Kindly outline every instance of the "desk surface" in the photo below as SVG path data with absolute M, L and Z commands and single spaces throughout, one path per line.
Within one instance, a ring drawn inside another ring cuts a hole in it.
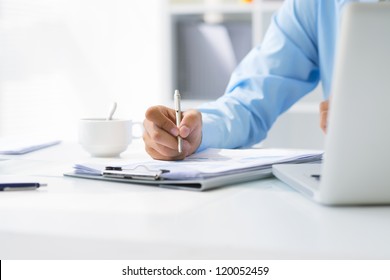
M 31 176 L 49 184 L 47 189 L 22 192 L 0 192 L 0 259 L 390 259 L 390 207 L 385 206 L 369 207 L 330 207 L 322 206 L 308 200 L 276 179 L 265 179 L 221 188 L 204 192 L 183 191 L 131 184 L 117 183 L 63 177 L 62 173 L 71 170 L 73 163 L 91 160 L 77 145 L 67 143 L 19 157 L 12 157 L 0 162 L 0 176 Z M 136 143 L 117 161 L 129 158 L 146 158 L 140 143 Z

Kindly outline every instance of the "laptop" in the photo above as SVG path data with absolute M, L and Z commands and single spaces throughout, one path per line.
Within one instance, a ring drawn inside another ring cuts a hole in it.
M 324 158 L 321 164 L 282 164 L 273 166 L 273 174 L 279 179 L 317 202 L 330 205 L 390 204 L 390 3 L 351 3 L 345 6 L 341 23 L 340 37 L 337 48 L 332 93 L 325 146 Z

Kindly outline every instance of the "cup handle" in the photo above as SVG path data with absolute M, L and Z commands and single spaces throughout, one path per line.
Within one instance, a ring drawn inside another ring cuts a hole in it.
M 143 133 L 144 129 L 143 124 L 142 122 L 133 122 L 132 125 L 132 131 L 135 131 L 133 130 L 134 126 L 138 126 L 140 127 L 139 132 L 140 130 L 140 134 L 138 135 L 132 135 L 133 140 L 134 139 L 138 139 L 142 138 Z

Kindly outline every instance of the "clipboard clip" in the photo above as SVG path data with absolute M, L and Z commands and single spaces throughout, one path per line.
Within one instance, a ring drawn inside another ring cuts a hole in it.
M 163 169 L 153 170 L 144 165 L 139 165 L 134 168 L 126 168 L 110 166 L 105 167 L 105 171 L 102 172 L 102 176 L 108 178 L 132 179 L 138 180 L 142 180 L 153 181 L 161 179 L 161 174 L 169 172 L 169 170 Z

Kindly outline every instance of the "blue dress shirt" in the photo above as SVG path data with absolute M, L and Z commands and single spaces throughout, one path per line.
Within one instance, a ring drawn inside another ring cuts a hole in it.
M 321 79 L 323 90 L 324 100 L 331 94 L 331 83 L 337 35 L 339 30 L 339 22 L 343 5 L 354 0 L 286 0 L 278 12 L 274 15 L 261 45 L 256 47 L 242 60 L 233 73 L 224 95 L 215 101 L 204 104 L 198 108 L 202 115 L 203 122 L 202 135 L 202 141 L 198 151 L 209 147 L 226 148 L 248 147 L 263 140 L 278 116 L 290 108 L 296 102 L 315 88 Z

